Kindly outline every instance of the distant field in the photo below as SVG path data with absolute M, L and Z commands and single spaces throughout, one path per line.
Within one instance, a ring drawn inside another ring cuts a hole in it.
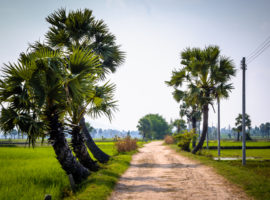
M 246 146 L 270 146 L 270 139 L 269 141 L 265 140 L 257 140 L 252 141 L 248 141 L 246 142 Z M 221 140 L 221 146 L 242 146 L 242 141 L 226 140 Z M 211 140 L 210 142 L 209 140 L 209 146 L 217 146 L 218 144 L 216 140 L 215 141 Z M 204 147 L 206 147 L 206 140 L 204 143 Z
M 270 160 L 270 149 L 247 149 L 246 152 L 246 156 L 249 157 L 254 157 L 258 160 Z M 221 157 L 242 157 L 242 150 L 240 149 L 229 149 L 223 150 L 222 148 L 221 153 Z M 218 151 L 216 150 L 203 150 L 203 154 L 206 155 L 216 157 L 218 156 Z
M 255 157 L 260 160 L 265 159 L 270 159 L 270 149 L 247 149 L 246 152 L 246 156 L 249 157 Z M 242 155 L 242 149 L 221 149 L 221 157 L 241 157 Z M 256 141 L 247 141 L 246 144 L 247 147 L 259 147 L 270 146 L 270 141 L 263 140 L 260 140 Z M 231 147 L 237 146 L 241 147 L 242 146 L 242 142 L 238 141 L 234 141 L 222 140 L 221 142 L 221 146 L 233 146 Z M 218 156 L 218 152 L 216 149 L 212 149 L 208 150 L 206 149 L 202 151 L 203 155 L 206 155 L 212 157 L 216 157 Z M 213 147 L 213 146 L 217 147 L 217 141 L 209 141 L 209 147 Z M 204 144 L 204 147 L 206 147 L 206 141 Z
M 54 152 L 51 146 L 45 146 L 41 147 L 32 148 L 24 147 L 0 147 L 0 200 L 14 200 L 18 199 L 27 200 L 44 199 L 45 194 L 51 194 L 54 200 L 57 199 L 61 199 L 65 194 L 70 194 L 70 188 L 68 179 L 57 160 L 56 160 Z M 121 154 L 113 157 L 112 161 L 108 165 L 104 165 L 105 168 L 109 168 L 109 170 L 104 169 L 97 173 L 105 173 L 109 174 L 109 171 L 119 175 L 127 168 L 132 154 L 127 154 L 121 155 Z M 113 142 L 99 142 L 98 145 L 101 149 L 110 155 L 115 155 L 116 153 Z M 111 184 L 104 193 L 103 199 L 105 199 L 108 194 L 113 186 Z M 116 183 L 117 177 L 111 177 Z M 91 177 L 96 176 L 94 172 Z M 100 174 L 99 178 L 104 178 Z M 92 192 L 95 193 L 94 188 Z

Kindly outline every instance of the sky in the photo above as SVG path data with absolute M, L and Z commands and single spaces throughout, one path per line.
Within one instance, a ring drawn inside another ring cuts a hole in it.
M 38 40 L 44 42 L 44 35 L 47 31 L 49 26 L 45 19 L 52 12 L 62 7 L 71 10 L 88 8 L 92 10 L 96 19 L 103 19 L 117 39 L 117 43 L 126 54 L 126 60 L 114 74 L 109 75 L 108 79 L 117 86 L 115 97 L 118 102 L 118 111 L 111 122 L 106 117 L 95 119 L 86 118 L 95 128 L 116 128 L 120 130 L 135 130 L 139 119 L 145 115 L 151 113 L 162 115 L 168 122 L 172 119 L 179 118 L 179 105 L 172 97 L 172 90 L 164 82 L 170 79 L 172 70 L 180 68 L 180 54 L 186 47 L 196 47 L 203 48 L 209 45 L 218 45 L 221 50 L 221 54 L 230 57 L 234 62 L 238 74 L 232 80 L 234 87 L 229 99 L 221 100 L 221 127 L 233 127 L 238 114 L 242 112 L 242 95 L 241 91 L 242 83 L 240 64 L 242 57 L 247 56 L 257 48 L 270 34 L 270 1 L 265 0 L 177 0 L 47 0 L 0 0 L 0 67 L 3 67 L 3 63 L 16 62 L 20 53 L 27 50 L 28 44 Z M 246 112 L 250 115 L 253 126 L 270 121 L 270 94 L 269 90 L 270 84 L 270 47 L 247 66 L 246 85 Z M 217 125 L 217 115 L 211 107 L 209 114 L 209 125 Z

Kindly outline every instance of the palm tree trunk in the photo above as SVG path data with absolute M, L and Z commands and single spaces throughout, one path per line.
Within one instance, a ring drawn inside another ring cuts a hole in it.
M 101 163 L 105 163 L 109 161 L 110 156 L 103 152 L 95 143 L 87 129 L 85 123 L 85 121 L 84 116 L 80 121 L 80 125 L 82 128 L 82 133 L 87 146 L 90 150 L 95 158 Z
M 203 128 L 202 132 L 201 137 L 198 144 L 197 145 L 192 151 L 193 155 L 194 154 L 200 149 L 201 149 L 205 140 L 208 129 L 208 110 L 209 112 L 208 104 L 207 104 L 203 106 Z
M 72 152 L 69 147 L 66 139 L 64 134 L 62 125 L 59 121 L 59 119 L 58 114 L 48 114 L 47 116 L 49 123 L 49 133 L 50 137 L 49 140 L 51 143 L 55 152 L 56 156 L 56 157 L 64 171 L 69 175 L 70 173 L 73 176 L 75 183 L 81 183 L 83 179 L 87 178 L 90 173 L 84 166 L 79 163 L 73 155 Z
M 192 120 L 192 129 L 194 129 L 194 130 L 195 135 L 197 130 L 196 127 L 197 129 L 196 125 L 197 121 L 195 117 L 193 117 Z M 194 139 L 192 141 L 192 147 L 193 149 L 196 145 L 196 139 L 194 136 Z
M 80 132 L 80 127 L 78 126 L 73 127 L 71 134 L 72 136 L 71 144 L 72 143 L 73 150 L 80 162 L 83 166 L 87 168 L 91 171 L 97 171 L 99 168 L 98 164 L 91 158 L 85 145 L 84 142 L 82 134 Z
M 238 130 L 237 135 L 237 141 L 241 140 L 240 139 L 240 132 Z

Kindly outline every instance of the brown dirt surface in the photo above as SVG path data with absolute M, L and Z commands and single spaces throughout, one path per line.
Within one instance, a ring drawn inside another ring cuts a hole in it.
M 151 200 L 193 199 L 200 200 L 233 200 L 242 199 L 240 200 L 250 199 L 241 189 L 230 183 L 221 176 L 216 174 L 212 168 L 201 164 L 198 162 L 180 155 L 170 148 L 170 147 L 162 145 L 163 141 L 156 141 L 147 144 L 138 151 L 140 152 L 134 155 L 129 168 L 122 176 L 116 186 L 114 191 L 109 199 L 112 200 L 138 200 L 142 199 Z

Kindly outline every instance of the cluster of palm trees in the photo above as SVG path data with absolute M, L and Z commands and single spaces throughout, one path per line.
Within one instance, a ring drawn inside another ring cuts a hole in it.
M 229 93 L 233 88 L 232 84 L 229 82 L 233 75 L 234 77 L 236 72 L 233 62 L 229 57 L 221 56 L 219 46 L 208 46 L 203 49 L 197 48 L 186 48 L 181 54 L 181 62 L 182 66 L 178 69 L 173 71 L 171 78 L 166 84 L 173 87 L 174 89 L 173 95 L 176 101 L 181 103 L 180 108 L 180 115 L 186 115 L 192 123 L 193 128 L 196 128 L 196 122 L 200 117 L 202 112 L 203 120 L 203 129 L 198 144 L 193 148 L 192 153 L 195 153 L 202 148 L 208 129 L 208 116 L 209 106 L 213 106 L 216 100 L 219 106 L 221 98 L 229 98 Z
M 109 156 L 99 149 L 94 142 L 85 125 L 84 115 L 89 115 L 92 117 L 97 117 L 104 114 L 110 119 L 117 108 L 117 103 L 114 99 L 115 84 L 104 81 L 108 73 L 116 71 L 117 67 L 123 63 L 125 55 L 117 44 L 115 36 L 110 33 L 105 23 L 101 20 L 97 20 L 92 16 L 92 11 L 87 9 L 72 11 L 67 13 L 65 9 L 59 9 L 47 17 L 46 19 L 50 26 L 46 34 L 44 43 L 36 42 L 30 45 L 27 53 L 21 53 L 17 63 L 13 63 L 6 64 L 2 69 L 2 76 L 0 82 L 0 96 L 1 106 L 0 127 L 2 131 L 7 132 L 12 130 L 16 127 L 19 131 L 28 134 L 29 143 L 34 145 L 37 138 L 43 138 L 48 137 L 52 145 L 58 160 L 65 172 L 72 175 L 76 183 L 79 183 L 89 175 L 90 171 L 94 171 L 98 170 L 99 166 L 90 156 L 86 146 L 90 149 L 96 159 L 103 163 L 109 161 Z M 71 142 L 72 150 L 69 146 L 65 136 L 67 134 L 71 135 Z

